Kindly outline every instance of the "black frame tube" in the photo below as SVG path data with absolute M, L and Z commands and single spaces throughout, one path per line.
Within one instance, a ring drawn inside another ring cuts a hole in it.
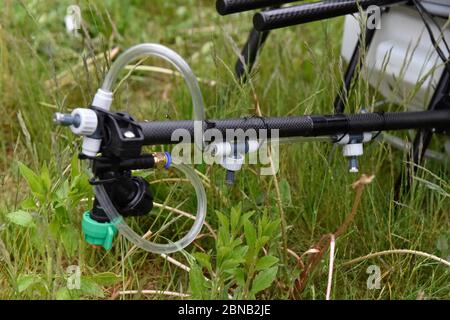
M 406 0 L 336 0 L 332 1 L 324 1 L 299 5 L 261 12 L 254 15 L 253 22 L 255 29 L 259 31 L 265 31 L 316 21 L 345 15 L 359 12 L 360 8 L 364 10 L 372 5 L 383 6 L 390 5 L 402 2 L 406 2 Z
M 241 52 L 240 56 L 237 60 L 235 67 L 235 72 L 236 76 L 240 81 L 244 82 L 248 79 L 246 77 L 252 70 L 257 57 L 265 42 L 270 32 L 268 31 L 259 32 L 253 28 L 250 32 L 247 40 Z
M 302 0 L 216 0 L 216 8 L 217 12 L 221 15 L 225 15 L 242 12 L 273 6 L 277 6 L 288 3 L 296 2 Z
M 268 134 L 264 138 L 272 138 L 270 130 L 277 129 L 279 138 L 295 137 L 328 136 L 350 133 L 357 133 L 375 131 L 414 129 L 438 129 L 450 132 L 450 110 L 435 110 L 433 111 L 411 112 L 389 112 L 353 114 L 316 115 L 292 117 L 251 117 L 235 119 L 207 120 L 203 122 L 203 129 L 217 129 L 225 137 L 228 130 L 255 130 L 259 139 L 259 129 L 266 129 Z M 181 142 L 172 140 L 173 133 L 178 129 L 183 129 L 190 133 L 190 138 L 194 139 L 194 120 L 183 120 L 181 121 L 160 121 L 140 122 L 144 137 L 144 145 L 175 144 Z
M 353 52 L 345 73 L 344 77 L 344 81 L 335 99 L 334 104 L 334 109 L 335 113 L 340 113 L 344 112 L 345 106 L 345 102 L 347 101 L 350 90 L 351 91 L 353 80 L 358 78 L 359 72 L 363 64 L 362 56 L 364 51 L 368 49 L 374 37 L 376 30 L 375 28 L 370 28 L 366 27 L 365 34 L 364 38 L 360 36 Z
M 426 150 L 430 144 L 433 133 L 433 128 L 423 128 L 417 132 L 415 139 L 413 143 L 412 158 L 412 163 L 420 164 L 424 156 Z M 428 111 L 432 111 L 437 110 L 444 99 L 450 92 L 450 74 L 446 67 L 444 68 L 443 73 L 432 98 L 429 105 Z M 417 171 L 417 168 L 413 169 Z
M 429 127 L 427 128 L 422 128 L 418 130 L 412 144 L 412 147 L 408 156 L 408 161 L 404 170 L 400 174 L 395 184 L 395 196 L 396 200 L 400 199 L 401 193 L 406 193 L 409 191 L 412 175 L 417 172 L 418 168 L 417 165 L 420 165 L 423 161 L 424 155 L 430 144 L 434 133 L 434 129 Z M 441 108 L 442 104 L 444 103 L 450 92 L 450 73 L 448 68 L 444 67 L 441 77 L 428 106 L 428 112 L 432 112 Z M 402 189 L 402 182 L 405 182 L 403 190 Z M 446 133 L 450 132 L 449 128 Z M 448 108 L 444 110 L 450 110 Z M 447 61 L 446 65 L 448 65 Z

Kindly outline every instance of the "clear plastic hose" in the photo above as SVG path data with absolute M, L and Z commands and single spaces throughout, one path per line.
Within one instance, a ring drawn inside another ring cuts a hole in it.
M 146 56 L 157 56 L 169 62 L 178 70 L 185 80 L 187 86 L 191 94 L 194 112 L 194 120 L 204 121 L 204 103 L 200 88 L 196 77 L 187 63 L 183 58 L 174 51 L 160 44 L 144 43 L 132 47 L 124 52 L 115 60 L 107 74 L 101 88 L 106 91 L 112 92 L 112 88 L 119 74 L 127 64 L 139 58 Z
M 114 206 L 102 185 L 95 186 L 94 191 L 99 202 L 109 219 L 117 228 L 121 234 L 138 247 L 147 251 L 155 253 L 166 254 L 181 250 L 193 242 L 201 230 L 206 216 L 207 202 L 205 190 L 199 177 L 191 167 L 183 164 L 172 164 L 172 167 L 176 168 L 184 173 L 195 189 L 197 200 L 197 211 L 196 218 L 192 227 L 184 237 L 177 241 L 172 243 L 162 244 L 154 243 L 143 238 L 131 229 Z M 120 72 L 128 63 L 142 57 L 151 55 L 159 57 L 169 62 L 178 70 L 185 80 L 192 98 L 194 113 L 194 120 L 203 122 L 204 118 L 204 107 L 203 98 L 198 84 L 197 79 L 187 63 L 174 51 L 164 46 L 157 44 L 146 43 L 134 46 L 130 48 L 118 57 L 111 67 L 105 78 L 102 88 L 105 91 L 112 92 L 112 88 Z M 201 149 L 203 148 L 203 141 L 196 145 Z M 202 126 L 198 126 L 202 131 Z
M 147 251 L 160 254 L 166 254 L 178 251 L 184 248 L 194 241 L 201 230 L 206 216 L 207 202 L 205 190 L 200 179 L 193 169 L 187 165 L 181 164 L 177 165 L 173 164 L 172 166 L 184 173 L 195 189 L 197 200 L 197 209 L 196 218 L 192 227 L 184 237 L 174 243 L 162 244 L 154 243 L 144 239 L 130 228 L 116 209 L 112 203 L 107 193 L 102 185 L 96 185 L 94 189 L 97 199 L 110 220 L 117 228 L 121 234 L 138 247 Z

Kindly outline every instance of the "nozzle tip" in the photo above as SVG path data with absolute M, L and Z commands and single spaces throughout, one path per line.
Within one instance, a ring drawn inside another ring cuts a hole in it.
M 62 113 L 56 112 L 58 113 L 54 113 L 53 118 L 53 122 L 56 124 L 61 124 L 64 119 L 64 114 Z
M 232 186 L 234 184 L 235 176 L 235 172 L 230 170 L 227 170 L 226 173 L 225 183 L 229 186 Z
M 80 121 L 79 116 L 72 116 L 71 114 L 67 114 L 58 112 L 53 114 L 53 122 L 58 125 L 69 126 L 73 125 L 77 127 L 80 123 Z

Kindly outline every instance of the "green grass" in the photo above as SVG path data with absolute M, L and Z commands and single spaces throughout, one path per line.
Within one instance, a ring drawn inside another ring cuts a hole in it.
M 218 235 L 216 241 L 205 227 L 201 237 L 192 245 L 171 257 L 192 268 L 190 274 L 160 256 L 132 249 L 132 245 L 120 236 L 110 252 L 92 248 L 83 241 L 80 226 L 81 214 L 90 208 L 92 191 L 87 182 L 87 166 L 76 159 L 80 142 L 69 130 L 52 126 L 52 112 L 89 105 L 110 63 L 100 54 L 114 47 L 124 48 L 143 42 L 163 43 L 184 56 L 198 77 L 216 81 L 215 85 L 201 84 L 208 118 L 239 117 L 255 114 L 254 92 L 258 97 L 262 113 L 271 116 L 329 113 L 342 75 L 342 65 L 339 57 L 342 20 L 336 19 L 278 31 L 270 36 L 248 85 L 240 85 L 234 80 L 233 71 L 237 48 L 241 48 L 251 24 L 251 14 L 223 17 L 215 13 L 213 1 L 186 0 L 168 1 L 128 1 L 126 6 L 118 1 L 78 1 L 89 32 L 76 40 L 65 33 L 63 18 L 70 1 L 14 1 L 2 0 L 0 18 L 0 116 L 1 148 L 0 166 L 2 190 L 0 205 L 0 299 L 106 298 L 162 299 L 168 296 L 151 294 L 117 295 L 120 290 L 163 290 L 187 293 L 204 298 L 237 298 L 288 299 L 301 270 L 291 255 L 285 260 L 281 233 L 282 219 L 278 205 L 274 177 L 257 175 L 257 168 L 245 166 L 232 189 L 224 185 L 224 170 L 220 167 L 197 166 L 207 176 L 208 212 L 207 221 Z M 337 240 L 332 299 L 415 299 L 419 296 L 434 299 L 450 299 L 450 269 L 443 264 L 413 255 L 387 255 L 344 267 L 345 261 L 374 252 L 392 249 L 420 250 L 447 259 L 450 234 L 449 164 L 427 161 L 417 174 L 410 192 L 395 203 L 393 190 L 396 177 L 404 165 L 405 154 L 379 142 L 366 145 L 366 153 L 361 159 L 361 171 L 377 177 L 364 191 L 358 213 L 346 233 Z M 336 231 L 351 210 L 355 196 L 351 186 L 356 177 L 347 173 L 345 159 L 330 144 L 309 142 L 281 146 L 278 179 L 285 219 L 288 248 L 300 256 L 324 235 Z M 130 111 L 137 119 L 190 119 L 192 115 L 188 93 L 180 78 L 140 71 L 135 73 L 119 88 L 113 109 Z M 193 213 L 195 200 L 185 196 L 194 192 L 187 184 L 160 182 L 152 185 L 156 202 Z M 325 299 L 329 256 L 327 251 L 297 298 Z M 176 217 L 166 210 L 155 209 L 150 216 L 129 220 L 137 232 L 157 231 L 166 221 Z M 354 112 L 378 99 L 361 78 L 354 89 L 348 110 Z M 81 266 L 82 289 L 71 291 L 66 289 L 66 268 L 71 265 Z M 190 226 L 191 220 L 180 218 L 161 233 L 161 238 L 178 239 Z M 381 290 L 368 290 L 366 268 L 373 264 L 378 265 L 382 271 Z M 149 182 L 177 174 L 148 172 Z M 266 258 L 263 270 L 272 270 L 262 274 L 258 267 L 258 260 L 266 254 L 275 258 Z M 100 57 L 88 68 L 83 62 L 98 53 Z M 227 228 L 233 215 L 241 225 Z M 233 252 L 248 253 L 243 261 Z M 168 67 L 159 60 L 149 60 L 153 64 Z M 268 223 L 277 226 L 270 230 L 263 229 Z M 388 109 L 404 109 L 401 104 Z M 203 275 L 213 280 L 204 282 Z

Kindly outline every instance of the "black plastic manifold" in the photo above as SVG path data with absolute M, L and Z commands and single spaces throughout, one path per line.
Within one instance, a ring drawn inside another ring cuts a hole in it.
M 299 5 L 261 12 L 254 15 L 253 21 L 255 29 L 259 31 L 264 31 L 296 25 L 350 14 L 359 12 L 360 8 L 364 10 L 373 5 L 382 6 L 392 5 L 397 3 L 406 2 L 406 0 L 335 0 L 331 1 L 324 1 Z
M 295 2 L 300 0 L 216 0 L 216 8 L 217 12 L 221 15 L 226 15 L 235 13 L 248 11 L 262 8 L 275 6 L 279 6 L 283 4 Z

